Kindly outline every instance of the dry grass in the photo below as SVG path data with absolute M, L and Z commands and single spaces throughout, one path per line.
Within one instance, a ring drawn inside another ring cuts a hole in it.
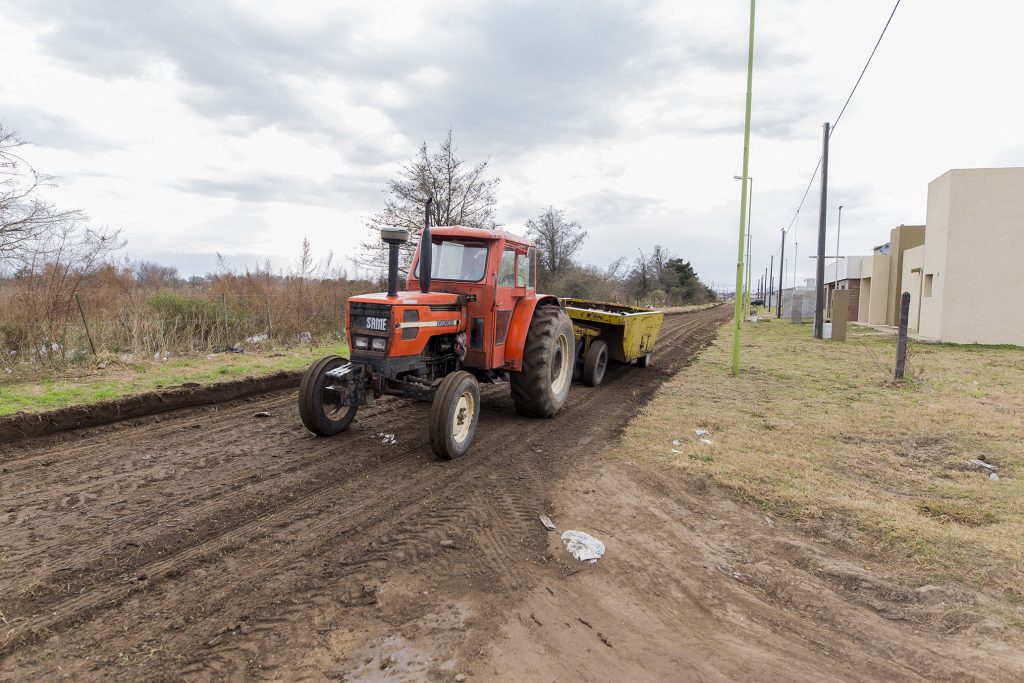
M 622 458 L 644 457 L 679 468 L 689 476 L 706 478 L 772 514 L 790 519 L 832 542 L 885 563 L 910 582 L 954 581 L 975 587 L 1002 603 L 1014 623 L 1023 624 L 1024 572 L 1024 349 L 914 345 L 910 382 L 890 382 L 896 342 L 892 337 L 862 336 L 843 343 L 814 341 L 809 326 L 775 322 L 744 325 L 743 371 L 737 379 L 728 373 L 732 328 L 724 326 L 717 340 L 693 365 L 669 381 L 629 428 L 619 452 Z M 976 457 L 998 466 L 998 482 L 965 462 Z M 701 444 L 694 430 L 706 429 L 713 445 Z

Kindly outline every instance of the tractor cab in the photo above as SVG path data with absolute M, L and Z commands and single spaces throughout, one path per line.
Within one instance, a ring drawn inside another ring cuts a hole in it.
M 518 371 L 521 367 L 521 357 L 505 353 L 516 307 L 525 299 L 535 301 L 536 263 L 536 248 L 527 239 L 505 232 L 452 226 L 433 228 L 431 232 L 431 271 L 429 279 L 431 293 L 457 294 L 464 301 L 467 318 L 467 347 L 463 365 L 483 369 L 504 369 Z M 421 241 L 407 280 L 407 289 L 413 291 L 420 289 Z

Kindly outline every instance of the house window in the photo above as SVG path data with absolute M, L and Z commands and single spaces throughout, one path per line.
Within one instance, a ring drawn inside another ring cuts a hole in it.
M 923 297 L 932 297 L 933 279 L 933 274 L 926 274 L 925 276 L 923 288 Z

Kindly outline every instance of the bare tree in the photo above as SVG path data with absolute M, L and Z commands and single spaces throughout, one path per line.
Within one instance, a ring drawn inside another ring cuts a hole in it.
M 484 161 L 471 166 L 457 155 L 451 129 L 435 153 L 430 151 L 426 142 L 422 144 L 416 156 L 399 171 L 398 177 L 388 183 L 388 196 L 383 209 L 368 220 L 367 227 L 373 232 L 370 238 L 363 246 L 360 263 L 371 267 L 380 268 L 386 264 L 386 249 L 379 239 L 378 230 L 385 225 L 406 228 L 413 237 L 402 251 L 401 268 L 408 269 L 424 219 L 424 207 L 428 198 L 433 198 L 431 224 L 440 226 L 457 225 L 491 230 L 497 226 L 494 209 L 496 202 L 495 190 L 501 179 L 487 176 L 489 161 Z
M 48 233 L 52 233 L 69 224 L 79 222 L 84 216 L 77 210 L 61 211 L 40 196 L 40 189 L 53 185 L 53 177 L 36 172 L 19 154 L 20 149 L 28 144 L 15 131 L 5 128 L 0 123 L 0 272 L 11 268 L 17 263 L 23 261 L 43 243 Z
M 566 219 L 563 211 L 550 206 L 535 218 L 529 219 L 526 223 L 527 234 L 537 242 L 539 269 L 542 282 L 550 282 L 561 276 L 572 264 L 572 258 L 580 248 L 588 233 L 577 222 Z
M 146 260 L 137 260 L 129 266 L 136 282 L 146 288 L 157 289 L 175 286 L 181 282 L 177 268 Z

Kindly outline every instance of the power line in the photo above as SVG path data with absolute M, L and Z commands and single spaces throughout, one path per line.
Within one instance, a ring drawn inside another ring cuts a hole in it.
M 837 126 L 868 68 L 881 42 L 884 37 L 895 14 L 900 4 L 901 0 L 896 0 L 895 4 L 884 27 L 861 72 L 842 108 L 839 114 L 832 125 L 829 137 L 834 133 Z
M 892 10 L 867 60 L 833 124 L 829 135 L 830 139 L 847 108 L 864 76 L 879 47 L 902 0 L 896 0 Z M 817 163 L 797 208 L 793 218 L 783 233 L 788 234 L 795 223 L 817 175 L 821 167 L 822 158 L 820 155 Z

